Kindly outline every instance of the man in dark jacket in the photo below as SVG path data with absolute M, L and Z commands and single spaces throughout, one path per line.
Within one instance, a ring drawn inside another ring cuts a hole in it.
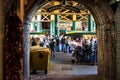
M 55 57 L 55 43 L 52 38 L 49 45 L 50 47 L 51 53 L 51 57 Z

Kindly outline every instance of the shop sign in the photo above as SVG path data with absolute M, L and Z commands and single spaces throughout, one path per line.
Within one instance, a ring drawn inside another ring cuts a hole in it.
M 59 5 L 57 6 L 53 6 L 48 8 L 47 11 L 49 12 L 53 12 L 51 11 L 57 10 L 62 8 L 67 9 L 74 11 L 78 13 L 80 12 L 80 9 L 79 8 L 74 6 L 70 6 L 66 5 L 66 6 Z

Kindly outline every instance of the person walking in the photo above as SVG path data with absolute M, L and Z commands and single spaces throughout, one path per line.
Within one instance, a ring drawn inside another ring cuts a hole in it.
M 56 49 L 55 47 L 56 52 L 59 52 L 59 37 L 58 36 L 54 39 L 56 39 L 56 47 L 55 45 Z
M 53 39 L 51 39 L 50 44 L 49 43 L 51 53 L 51 57 L 55 57 L 55 41 L 54 43 Z
M 62 37 L 61 42 L 61 48 L 62 52 L 65 52 L 65 39 L 66 38 Z

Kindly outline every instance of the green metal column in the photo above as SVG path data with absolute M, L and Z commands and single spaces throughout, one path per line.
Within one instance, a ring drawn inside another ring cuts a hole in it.
M 96 30 L 96 25 L 94 20 L 93 23 L 93 30 Z
M 76 30 L 76 22 L 74 20 L 72 23 L 72 30 Z
M 92 15 L 88 15 L 88 31 L 93 31 L 93 26 Z
M 42 32 L 41 19 L 41 15 L 37 15 L 37 32 Z
M 40 26 L 41 28 L 40 23 L 40 21 L 37 21 L 37 29 L 38 27 L 37 32 L 40 32 L 41 30 Z
M 55 23 L 56 22 L 52 21 L 50 23 L 50 31 L 51 37 L 55 37 Z
M 58 19 L 59 21 L 58 15 L 55 14 L 55 35 L 59 35 L 58 30 Z
M 50 23 L 50 35 L 52 39 L 53 36 L 52 29 L 53 31 L 52 26 L 52 20 Z
M 60 34 L 60 32 L 59 27 L 60 29 L 59 24 L 59 15 L 57 15 L 57 34 L 59 37 Z
M 31 25 L 31 29 L 34 30 L 34 26 L 35 22 L 33 20 L 31 24 L 33 25 Z

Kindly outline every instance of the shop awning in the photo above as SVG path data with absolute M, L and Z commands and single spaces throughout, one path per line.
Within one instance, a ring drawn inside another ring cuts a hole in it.
M 96 34 L 96 32 L 86 31 L 67 31 L 65 35 L 65 36 L 69 36 L 78 35 L 84 35 L 86 34 L 89 35 L 87 34 L 94 35 Z

